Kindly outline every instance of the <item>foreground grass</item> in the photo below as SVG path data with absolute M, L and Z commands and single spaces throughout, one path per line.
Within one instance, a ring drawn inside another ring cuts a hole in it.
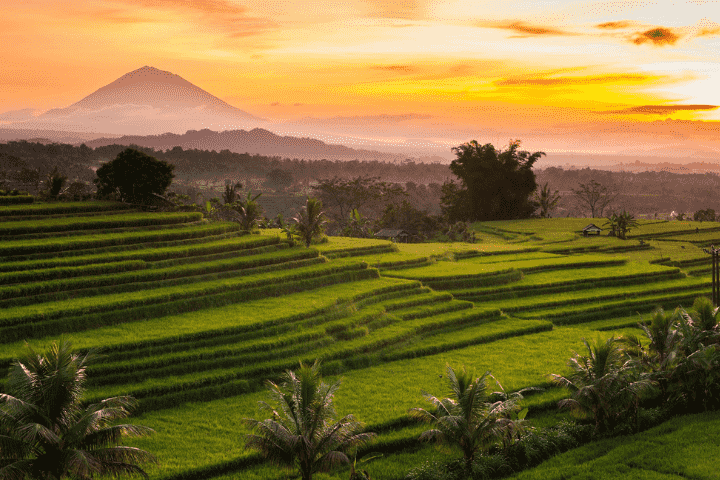
M 341 375 L 325 377 L 330 382 L 342 377 L 342 385 L 336 395 L 335 403 L 339 416 L 352 413 L 371 430 L 398 422 L 408 424 L 407 411 L 414 407 L 426 405 L 420 392 L 425 391 L 438 395 L 445 394 L 446 384 L 441 376 L 446 372 L 446 363 L 456 366 L 465 365 L 481 374 L 489 369 L 509 392 L 529 386 L 547 384 L 547 373 L 564 373 L 566 359 L 582 347 L 581 338 L 608 337 L 611 332 L 598 332 L 582 328 L 563 327 L 525 337 L 511 338 L 425 357 L 384 363 L 373 367 L 347 371 Z M 257 406 L 258 401 L 267 399 L 266 391 L 259 391 L 243 395 L 198 403 L 188 403 L 172 409 L 149 412 L 134 419 L 135 423 L 148 426 L 156 430 L 156 434 L 150 437 L 133 440 L 132 445 L 154 452 L 161 462 L 159 466 L 151 468 L 153 477 L 157 475 L 167 476 L 251 455 L 243 449 L 242 434 L 246 431 L 241 419 L 260 415 Z M 539 397 L 532 404 L 544 403 L 563 396 L 554 390 L 547 398 Z M 245 478 L 242 471 L 230 478 Z
M 666 480 L 686 478 L 701 480 L 719 479 L 718 460 L 720 453 L 720 411 L 701 414 L 678 417 L 640 434 L 597 441 L 555 457 L 535 468 L 510 477 L 519 480 L 602 480 L 609 479 Z

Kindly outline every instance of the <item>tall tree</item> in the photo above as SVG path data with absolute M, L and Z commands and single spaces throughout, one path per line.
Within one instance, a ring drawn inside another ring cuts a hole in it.
M 541 218 L 550 218 L 552 209 L 553 210 L 561 198 L 557 189 L 553 192 L 549 189 L 547 181 L 542 187 L 535 191 L 534 197 L 534 201 L 539 205 Z
M 118 445 L 123 437 L 144 435 L 153 431 L 146 427 L 117 423 L 127 416 L 136 403 L 132 397 L 114 397 L 82 408 L 82 398 L 85 388 L 87 357 L 73 353 L 69 342 L 53 343 L 46 354 L 38 354 L 28 347 L 27 355 L 13 363 L 7 386 L 8 394 L 0 394 L 0 479 L 17 480 L 29 479 L 58 480 L 65 478 L 87 480 L 101 476 L 116 476 L 124 474 L 138 474 L 148 477 L 137 464 L 146 461 L 154 461 L 154 457 L 145 451 L 131 447 Z
M 580 184 L 578 189 L 572 189 L 573 194 L 579 199 L 580 203 L 590 208 L 591 218 L 595 218 L 603 215 L 604 210 L 618 195 L 613 189 L 594 180 L 589 180 L 591 181 L 585 184 Z
M 443 209 L 451 222 L 459 221 L 496 220 L 503 219 L 526 218 L 532 215 L 537 206 L 529 197 L 536 190 L 537 185 L 532 167 L 545 153 L 541 152 L 532 153 L 519 150 L 521 142 L 517 140 L 511 141 L 506 150 L 498 150 L 491 144 L 480 145 L 474 140 L 452 149 L 457 157 L 450 165 L 451 172 L 459 178 L 461 183 L 448 182 L 443 187 Z
M 272 403 L 259 402 L 260 408 L 272 417 L 264 420 L 245 419 L 245 423 L 256 433 L 245 435 L 246 446 L 260 451 L 265 457 L 278 464 L 295 465 L 304 480 L 312 480 L 313 474 L 335 464 L 350 462 L 343 450 L 365 444 L 376 435 L 372 433 L 359 433 L 362 427 L 351 414 L 335 421 L 336 414 L 333 403 L 335 393 L 340 385 L 340 381 L 330 385 L 323 383 L 320 373 L 320 364 L 317 360 L 312 366 L 301 364 L 298 372 L 286 371 L 279 386 L 271 381 L 266 382 Z
M 293 218 L 294 224 L 294 233 L 300 236 L 307 247 L 309 247 L 313 239 L 319 236 L 323 233 L 326 221 L 322 207 L 322 202 L 317 199 L 308 197 L 305 206 L 296 217 Z
M 141 202 L 152 194 L 163 195 L 172 182 L 174 166 L 130 147 L 118 154 L 116 158 L 100 167 L 96 172 L 97 176 L 95 183 L 97 187 L 98 196 L 103 196 L 117 195 L 121 201 L 132 202 Z

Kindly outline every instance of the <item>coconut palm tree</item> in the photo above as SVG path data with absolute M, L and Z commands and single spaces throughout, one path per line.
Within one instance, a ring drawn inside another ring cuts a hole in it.
M 558 189 L 553 192 L 549 189 L 547 182 L 540 188 L 536 189 L 533 198 L 540 208 L 540 212 L 539 214 L 541 218 L 550 218 L 552 209 L 553 210 L 561 198 Z
M 617 223 L 617 234 L 620 239 L 626 239 L 627 233 L 630 230 L 638 227 L 639 223 L 632 214 L 623 210 L 623 212 L 617 215 L 616 219 Z
M 308 197 L 305 206 L 293 220 L 295 223 L 295 233 L 300 236 L 309 249 L 312 239 L 319 236 L 323 233 L 325 224 L 327 221 L 322 210 L 322 202 L 317 199 Z
M 591 343 L 583 339 L 587 352 L 585 356 L 576 352 L 568 362 L 571 372 L 567 377 L 554 374 L 550 376 L 553 382 L 572 391 L 572 397 L 558 402 L 561 408 L 566 407 L 577 413 L 593 416 L 597 431 L 607 431 L 626 419 L 636 419 L 640 399 L 643 394 L 653 389 L 655 384 L 648 378 L 641 375 L 636 367 L 636 363 L 620 348 L 621 342 L 617 337 L 610 337 L 604 342 L 597 340 Z
M 38 354 L 28 347 L 27 355 L 13 363 L 7 386 L 8 394 L 0 394 L 0 479 L 15 480 L 29 479 L 54 480 L 69 478 L 85 480 L 101 475 L 137 474 L 147 477 L 146 473 L 136 464 L 147 461 L 154 461 L 154 457 L 147 452 L 136 448 L 119 445 L 123 437 L 144 435 L 153 431 L 149 428 L 127 424 L 116 424 L 117 420 L 127 417 L 136 403 L 132 397 L 115 397 L 81 408 L 81 401 L 85 388 L 87 357 L 73 353 L 70 342 L 62 340 L 59 344 L 53 343 L 46 354 Z
M 334 395 L 340 385 L 340 381 L 328 386 L 323 382 L 320 373 L 320 364 L 317 360 L 311 367 L 301 362 L 298 372 L 286 371 L 281 384 L 276 384 L 271 381 L 266 381 L 272 403 L 259 402 L 260 408 L 272 416 L 265 420 L 245 419 L 245 423 L 257 433 L 245 435 L 246 446 L 259 450 L 266 458 L 278 464 L 295 465 L 304 480 L 311 480 L 314 473 L 339 463 L 349 463 L 349 459 L 343 450 L 365 444 L 376 435 L 372 433 L 360 433 L 361 425 L 351 414 L 333 422 L 336 414 L 333 404 Z
M 424 440 L 435 439 L 440 442 L 456 445 L 462 450 L 466 468 L 468 472 L 476 455 L 480 450 L 488 448 L 497 442 L 515 434 L 521 429 L 522 419 L 513 418 L 519 409 L 517 401 L 523 397 L 519 394 L 507 395 L 503 393 L 499 401 L 492 401 L 487 389 L 487 378 L 492 376 L 488 371 L 480 377 L 475 377 L 474 373 L 463 368 L 458 373 L 449 365 L 447 365 L 447 379 L 450 397 L 441 399 L 424 392 L 423 395 L 434 407 L 429 411 L 422 408 L 414 408 L 409 411 L 411 417 L 435 425 L 433 429 L 425 431 L 420 438 Z
M 238 189 L 242 189 L 242 183 L 238 182 L 234 184 L 231 182 L 226 181 L 225 189 L 222 195 L 223 200 L 225 204 L 230 204 L 234 203 L 237 199 L 237 193 L 236 193 Z

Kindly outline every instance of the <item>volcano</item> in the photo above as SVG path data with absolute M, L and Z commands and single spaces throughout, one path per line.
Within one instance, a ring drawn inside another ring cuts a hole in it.
M 79 101 L 63 109 L 54 109 L 45 113 L 46 116 L 71 113 L 78 110 L 101 110 L 123 105 L 149 106 L 159 110 L 178 111 L 193 109 L 209 114 L 232 116 L 256 120 L 260 119 L 238 108 L 234 107 L 184 79 L 178 75 L 149 66 L 145 66 L 126 74 L 109 84 L 101 88 Z
M 67 107 L 52 109 L 38 116 L 13 124 L 12 128 L 49 129 L 79 132 L 104 132 L 112 134 L 156 134 L 168 132 L 182 133 L 188 130 L 216 126 L 243 128 L 264 126 L 265 120 L 229 104 L 186 80 L 178 75 L 149 66 L 144 66 L 123 76 Z

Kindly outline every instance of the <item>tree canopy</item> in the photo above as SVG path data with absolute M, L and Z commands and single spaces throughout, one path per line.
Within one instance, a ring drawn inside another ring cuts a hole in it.
M 103 165 L 97 171 L 97 178 L 95 182 L 97 186 L 98 196 L 102 197 L 116 195 L 122 201 L 139 203 L 152 194 L 163 195 L 172 182 L 174 166 L 166 162 L 155 158 L 140 151 L 131 148 L 127 148 L 116 156 L 114 160 Z
M 529 197 L 538 188 L 532 168 L 535 162 L 545 154 L 541 152 L 532 153 L 520 150 L 520 140 L 511 141 L 506 150 L 498 150 L 491 144 L 480 145 L 476 140 L 452 148 L 457 157 L 450 165 L 451 171 L 461 180 L 459 185 L 452 181 L 443 185 L 443 209 L 451 222 L 510 219 L 530 217 L 538 206 Z

